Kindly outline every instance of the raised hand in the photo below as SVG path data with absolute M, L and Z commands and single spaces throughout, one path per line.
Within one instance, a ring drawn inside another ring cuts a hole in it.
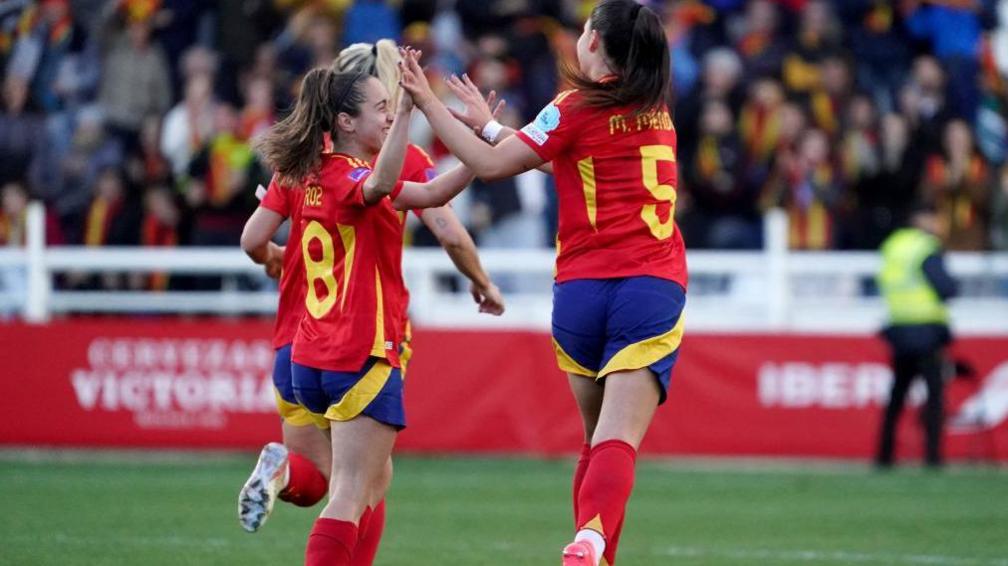
M 463 112 L 450 107 L 448 109 L 454 117 L 471 128 L 477 135 L 481 135 L 486 124 L 497 118 L 507 103 L 502 99 L 497 102 L 496 91 L 490 91 L 485 101 L 476 85 L 470 79 L 465 73 L 461 79 L 454 75 L 450 76 L 447 81 L 448 86 L 465 107 Z
M 399 84 L 403 87 L 404 91 L 408 92 L 414 104 L 423 111 L 427 105 L 437 99 L 434 94 L 419 63 L 420 51 L 409 48 L 399 48 L 402 59 L 399 64 L 401 73 Z

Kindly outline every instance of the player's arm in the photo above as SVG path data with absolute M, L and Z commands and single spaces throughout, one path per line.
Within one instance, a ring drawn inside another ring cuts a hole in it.
M 468 127 L 455 119 L 445 106 L 433 93 L 418 63 L 416 52 L 404 50 L 401 83 L 405 91 L 409 92 L 415 104 L 426 116 L 434 132 L 455 156 L 472 170 L 475 175 L 483 179 L 492 180 L 510 177 L 542 165 L 545 161 L 523 142 L 513 135 L 505 139 L 498 145 L 490 147 L 480 141 Z
M 504 99 L 497 100 L 496 91 L 491 90 L 485 100 L 478 88 L 471 80 L 466 73 L 460 78 L 454 75 L 449 76 L 446 83 L 464 107 L 464 111 L 459 111 L 449 107 L 449 112 L 458 120 L 472 129 L 475 134 L 491 145 L 495 145 L 514 134 L 516 130 L 510 127 L 500 124 L 497 119 L 506 104 Z M 553 175 L 553 167 L 551 162 L 545 162 L 536 169 Z
M 481 312 L 499 316 L 504 312 L 504 300 L 499 290 L 493 283 L 483 268 L 478 255 L 476 245 L 467 231 L 450 207 L 429 208 L 422 211 L 421 220 L 432 232 L 460 272 L 470 280 L 470 291 Z
M 365 204 L 373 204 L 392 193 L 398 183 L 405 157 L 408 140 L 408 132 L 410 117 L 413 106 L 412 99 L 404 91 L 398 103 L 395 118 L 376 160 L 372 173 L 365 180 L 363 186 L 363 197 Z M 386 111 L 382 106 L 379 111 Z M 388 104 L 384 100 L 381 104 Z
M 278 270 L 282 262 L 284 248 L 273 243 L 271 239 L 285 219 L 281 214 L 261 206 L 255 210 L 246 223 L 241 234 L 240 243 L 242 249 L 255 263 L 267 266 L 267 273 L 274 278 L 272 271 L 274 267 Z
M 423 209 L 444 206 L 469 185 L 474 179 L 473 173 L 465 166 L 461 164 L 425 183 L 404 182 L 402 189 L 398 194 L 392 204 L 398 210 Z

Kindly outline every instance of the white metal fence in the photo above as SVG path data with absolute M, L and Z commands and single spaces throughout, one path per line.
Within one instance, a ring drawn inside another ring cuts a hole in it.
M 207 313 L 222 314 L 253 313 L 271 314 L 276 309 L 276 292 L 268 282 L 262 291 L 242 291 L 234 283 L 240 275 L 266 281 L 259 266 L 254 265 L 240 250 L 228 248 L 117 248 L 45 247 L 43 209 L 34 203 L 28 213 L 28 244 L 25 249 L 0 249 L 0 311 L 15 312 L 32 322 L 44 322 L 52 316 L 67 313 Z M 881 326 L 884 315 L 881 302 L 873 292 L 872 278 L 878 267 L 878 257 L 872 252 L 788 252 L 786 217 L 777 211 L 766 218 L 765 250 L 750 252 L 696 251 L 688 254 L 691 283 L 687 309 L 688 325 L 693 330 L 729 332 L 870 332 Z M 550 250 L 480 250 L 482 263 L 506 293 L 507 311 L 501 318 L 478 314 L 449 258 L 441 250 L 409 248 L 404 255 L 404 273 L 411 292 L 411 316 L 417 324 L 437 326 L 545 329 L 549 327 L 554 253 Z M 1008 334 L 1008 253 L 949 253 L 949 268 L 960 280 L 965 294 L 952 302 L 953 325 L 958 332 L 970 334 Z M 54 274 L 67 272 L 154 272 L 224 276 L 224 290 L 211 292 L 69 291 L 53 288 Z

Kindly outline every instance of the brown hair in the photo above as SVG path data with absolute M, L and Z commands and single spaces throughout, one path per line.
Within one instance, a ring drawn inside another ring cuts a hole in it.
M 564 78 L 582 92 L 586 105 L 597 107 L 624 106 L 637 105 L 642 110 L 651 110 L 670 103 L 672 94 L 669 50 L 665 33 L 659 17 L 654 11 L 632 0 L 602 0 L 592 11 L 590 18 L 590 29 L 597 31 L 601 37 L 606 57 L 617 74 L 616 80 L 604 82 L 593 81 L 578 70 L 568 67 L 562 69 Z
M 256 144 L 256 148 L 263 157 L 264 162 L 275 172 L 281 184 L 298 184 L 319 167 L 324 143 L 324 134 L 329 133 L 333 141 L 336 142 L 335 121 L 340 112 L 356 117 L 365 98 L 362 84 L 369 76 L 362 72 L 337 73 L 327 68 L 317 68 L 308 72 L 302 81 L 299 96 L 293 111 L 285 118 L 270 128 Z

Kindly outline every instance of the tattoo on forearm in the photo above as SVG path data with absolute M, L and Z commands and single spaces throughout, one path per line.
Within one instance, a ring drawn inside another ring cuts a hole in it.
M 445 229 L 449 226 L 447 222 L 444 218 L 438 217 L 435 220 L 435 224 L 440 228 Z

